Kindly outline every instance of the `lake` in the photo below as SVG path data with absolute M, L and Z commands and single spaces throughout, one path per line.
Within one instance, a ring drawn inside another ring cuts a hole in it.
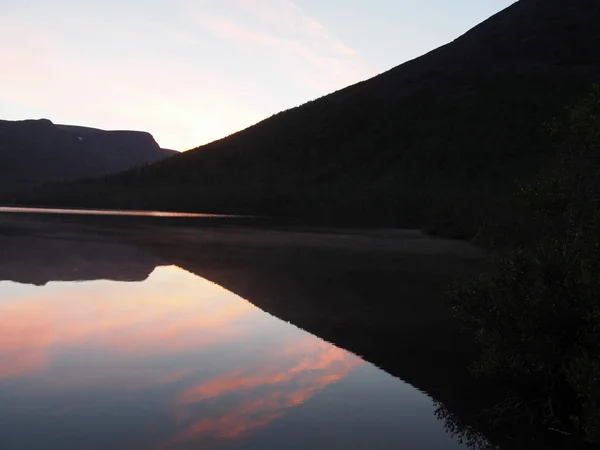
M 113 216 L 136 217 L 174 218 L 233 218 L 239 216 L 212 214 L 184 213 L 180 212 L 154 211 L 120 210 L 79 209 L 49 208 L 13 207 L 0 207 L 0 213 L 27 214 L 51 214 L 93 216 Z
M 55 222 L 8 219 L 4 215 L 0 220 L 0 382 L 0 446 L 3 450 L 68 449 L 381 449 L 453 449 L 464 448 L 449 435 L 435 415 L 436 404 L 427 394 L 359 357 L 267 312 L 221 285 L 172 263 L 177 258 L 98 234 L 69 228 Z M 208 246 L 225 232 L 214 230 L 201 242 L 205 252 L 193 261 L 227 257 L 227 251 Z M 260 282 L 259 276 L 248 270 L 235 272 L 236 281 L 248 276 L 245 286 Z M 292 302 L 302 289 L 289 289 L 278 294 L 280 303 Z M 223 270 L 215 262 L 206 271 L 215 280 Z M 235 264 L 224 261 L 229 271 Z M 231 283 L 241 293 L 243 286 Z

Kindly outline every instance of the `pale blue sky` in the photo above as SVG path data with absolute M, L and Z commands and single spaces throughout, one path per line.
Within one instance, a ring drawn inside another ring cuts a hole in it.
M 0 119 L 49 118 L 55 122 L 92 126 L 107 129 L 137 129 L 151 132 L 163 147 L 184 150 L 230 134 L 271 115 L 378 74 L 452 40 L 491 15 L 512 4 L 514 0 L 333 0 L 133 0 L 126 1 L 38 0 L 0 0 L 0 87 Z

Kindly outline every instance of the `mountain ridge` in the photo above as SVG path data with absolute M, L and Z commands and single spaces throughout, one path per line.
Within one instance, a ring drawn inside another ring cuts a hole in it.
M 493 212 L 491 204 L 511 190 L 514 182 L 532 176 L 554 154 L 543 134 L 543 124 L 562 113 L 564 107 L 586 93 L 593 82 L 600 81 L 600 3 L 593 0 L 520 0 L 450 43 L 377 76 L 298 107 L 280 113 L 235 134 L 142 169 L 125 173 L 101 182 L 88 183 L 80 192 L 57 191 L 23 197 L 24 201 L 53 204 L 260 214 L 300 218 L 318 222 L 375 222 L 388 225 L 420 227 L 462 221 L 469 229 Z
M 0 190 L 14 190 L 51 182 L 71 181 L 82 178 L 109 175 L 141 165 L 155 162 L 176 152 L 160 148 L 150 133 L 135 131 L 108 131 L 85 127 L 66 125 L 57 125 L 48 119 L 28 119 L 19 121 L 0 120 Z

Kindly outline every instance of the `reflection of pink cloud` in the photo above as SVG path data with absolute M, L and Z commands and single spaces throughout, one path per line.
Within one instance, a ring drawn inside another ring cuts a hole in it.
M 17 377 L 24 373 L 38 372 L 44 368 L 47 360 L 46 353 L 39 348 L 47 349 L 54 341 L 54 332 L 42 312 L 27 308 L 25 321 L 19 314 L 13 314 L 5 310 L 8 308 L 0 306 L 0 380 Z
M 262 399 L 248 404 L 243 405 L 237 410 L 228 415 L 223 416 L 215 419 L 212 418 L 200 420 L 176 435 L 170 442 L 179 442 L 192 440 L 202 436 L 212 436 L 212 437 L 233 439 L 245 435 L 248 431 L 265 426 L 283 415 L 284 411 L 285 405 L 281 403 L 279 394 L 275 393 L 269 395 L 266 399 Z M 254 415 L 259 412 L 262 413 L 256 417 Z M 267 412 L 270 410 L 274 410 L 274 412 Z
M 310 336 L 298 341 L 293 342 L 282 350 L 269 355 L 265 366 L 260 366 L 249 373 L 237 370 L 229 374 L 215 379 L 202 382 L 182 393 L 176 401 L 179 408 L 190 409 L 196 403 L 212 400 L 233 394 L 241 395 L 242 399 L 232 410 L 217 417 L 204 418 L 189 425 L 173 437 L 164 447 L 168 448 L 176 443 L 197 440 L 203 438 L 220 438 L 233 439 L 245 436 L 249 431 L 266 426 L 274 420 L 282 416 L 287 409 L 303 404 L 315 394 L 334 382 L 343 379 L 353 369 L 363 363 L 361 359 L 314 337 Z M 187 414 L 178 413 L 178 417 L 191 417 L 191 411 Z
M 237 371 L 228 375 L 202 383 L 187 390 L 180 397 L 178 403 L 183 404 L 190 404 L 206 399 L 221 396 L 232 392 L 255 389 L 262 386 L 282 384 L 297 381 L 308 372 L 311 372 L 310 382 L 314 383 L 323 380 L 325 385 L 333 381 L 338 374 L 354 367 L 358 358 L 352 357 L 345 351 L 325 342 L 319 341 L 312 337 L 302 340 L 302 346 L 308 345 L 312 346 L 312 351 L 309 356 L 306 351 L 302 354 L 285 351 L 271 357 L 270 359 L 275 361 L 283 359 L 294 364 L 282 367 L 273 363 L 269 366 L 262 368 L 258 373 L 245 376 Z M 316 378 L 317 371 L 323 371 Z M 300 346 L 296 345 L 292 348 L 299 349 Z
M 174 405 L 168 410 L 178 429 L 164 447 L 206 439 L 237 439 L 268 425 L 291 408 L 298 407 L 331 384 L 346 377 L 362 360 L 313 336 L 293 333 L 282 343 L 274 342 L 255 355 L 255 361 L 248 366 L 231 364 L 221 376 L 202 380 L 203 373 L 194 357 L 197 351 L 211 347 L 216 349 L 230 338 L 241 341 L 252 332 L 255 322 L 247 319 L 260 310 L 219 286 L 175 268 L 162 267 L 154 271 L 145 283 L 86 282 L 82 283 L 51 283 L 42 288 L 34 287 L 19 289 L 9 300 L 0 303 L 0 382 L 47 370 L 63 353 L 73 349 L 97 350 L 110 352 L 110 363 L 94 364 L 94 358 L 72 361 L 69 370 L 50 371 L 40 380 L 44 387 L 57 390 L 87 387 L 113 388 L 117 390 L 176 389 L 179 383 L 187 386 L 173 399 Z M 144 364 L 146 356 L 172 355 L 179 352 L 189 354 L 189 358 L 178 357 L 174 366 Z M 211 416 L 199 418 L 197 409 L 204 403 L 220 405 Z
M 141 382 L 130 387 L 132 389 L 146 389 L 169 384 L 175 383 L 183 380 L 195 374 L 197 370 L 193 369 L 187 370 L 177 370 L 169 374 L 157 377 L 144 382 Z
M 34 288 L 20 298 L 0 304 L 0 380 L 19 376 L 44 369 L 51 351 L 77 347 L 109 349 L 114 352 L 137 355 L 179 352 L 213 345 L 242 335 L 247 330 L 233 325 L 234 320 L 259 311 L 256 307 L 213 284 L 178 269 L 159 268 L 143 283 L 123 283 L 105 282 L 49 285 L 43 288 Z M 158 277 L 172 276 L 175 284 L 153 283 Z
M 31 373 L 41 371 L 45 367 L 46 363 L 45 355 L 36 351 L 36 349 L 30 349 L 25 348 L 13 353 L 7 352 L 0 356 L 0 380 L 16 378 L 26 373 Z

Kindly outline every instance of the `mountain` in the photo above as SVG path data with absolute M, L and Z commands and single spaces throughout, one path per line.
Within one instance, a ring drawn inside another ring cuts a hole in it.
M 449 44 L 373 78 L 275 116 L 231 136 L 139 170 L 131 171 L 104 181 L 24 195 L 19 201 L 64 205 L 101 206 L 261 214 L 296 217 L 316 222 L 369 222 L 382 224 L 439 228 L 454 227 L 458 233 L 470 233 L 482 219 L 501 210 L 501 202 L 516 181 L 533 176 L 555 153 L 545 137 L 544 124 L 564 112 L 564 107 L 587 93 L 592 83 L 600 81 L 600 3 L 596 0 L 520 0 Z
M 47 182 L 68 181 L 86 177 L 94 177 L 111 174 L 149 163 L 154 163 L 177 152 L 161 149 L 149 133 L 133 131 L 106 131 L 90 128 L 54 124 L 48 120 L 8 121 L 0 120 L 0 190 L 6 190 L 32 186 Z

